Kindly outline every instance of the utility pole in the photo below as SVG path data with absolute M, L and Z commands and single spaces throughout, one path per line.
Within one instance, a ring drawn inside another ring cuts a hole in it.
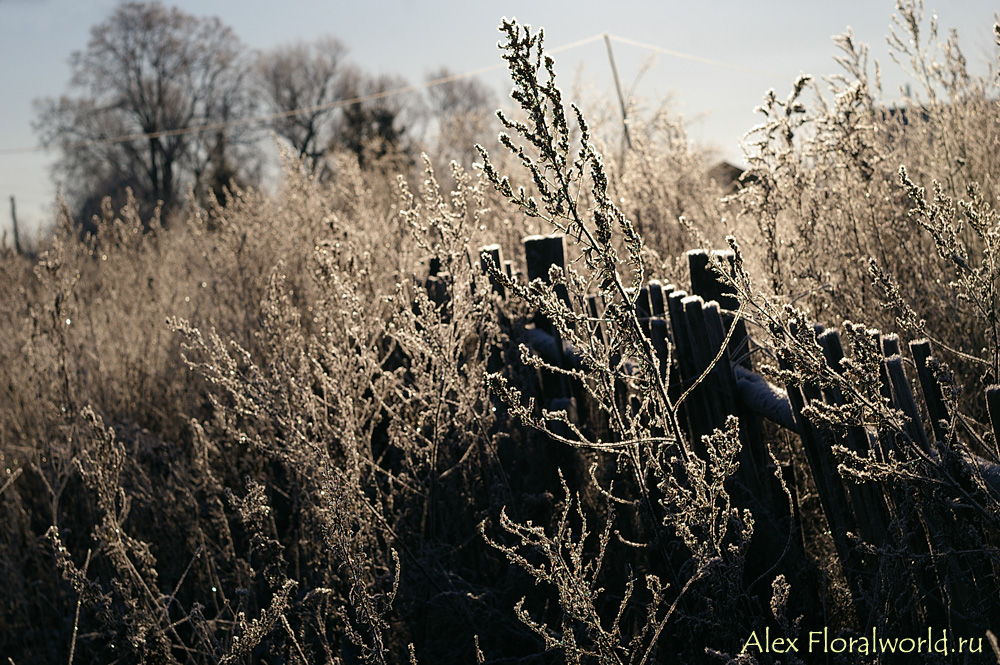
M 16 213 L 15 199 L 14 194 L 10 196 L 11 213 L 13 225 L 14 246 L 17 254 L 21 256 L 22 252 L 19 237 L 19 231 Z
M 629 134 L 628 125 L 627 110 L 621 87 L 618 71 L 616 66 L 609 34 L 604 32 L 604 38 L 606 45 L 618 96 L 622 116 L 623 130 L 623 145 L 621 163 L 621 168 L 624 169 L 624 165 L 626 148 L 630 150 L 632 146 Z

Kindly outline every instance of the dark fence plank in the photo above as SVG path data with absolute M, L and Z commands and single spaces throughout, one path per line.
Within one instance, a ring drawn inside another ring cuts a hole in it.
M 1000 454 L 1000 385 L 990 385 L 986 391 L 986 398 L 988 411 L 991 422 L 994 435 L 994 444 L 998 450 L 998 454 Z
M 479 252 L 480 258 L 480 265 L 483 272 L 488 274 L 486 256 L 489 256 L 497 270 L 503 270 L 504 262 L 502 256 L 502 247 L 498 244 L 492 244 L 481 247 Z M 503 286 L 491 275 L 489 275 L 490 282 L 494 292 L 499 294 L 501 297 L 505 297 L 505 291 Z
M 934 435 L 936 441 L 944 441 L 947 435 L 948 425 L 950 418 L 939 382 L 935 378 L 931 363 L 933 363 L 930 341 L 926 339 L 911 341 L 909 347 L 915 362 L 919 381 Z

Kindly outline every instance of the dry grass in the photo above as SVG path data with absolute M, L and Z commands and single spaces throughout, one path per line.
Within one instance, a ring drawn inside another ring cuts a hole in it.
M 519 108 L 501 118 L 509 135 L 476 172 L 434 173 L 435 156 L 397 180 L 394 158 L 362 169 L 346 158 L 331 182 L 319 182 L 291 158 L 277 196 L 238 190 L 218 204 L 193 208 L 167 228 L 139 216 L 134 201 L 97 219 L 97 234 L 81 240 L 69 218 L 61 220 L 37 261 L 4 252 L 0 266 L 0 649 L 13 663 L 430 662 L 709 662 L 803 662 L 740 650 L 752 632 L 822 630 L 849 637 L 877 627 L 904 635 L 945 628 L 981 638 L 996 608 L 998 497 L 989 476 L 1000 462 L 981 394 L 1000 379 L 997 290 L 1000 254 L 995 181 L 996 79 L 969 77 L 953 42 L 937 52 L 916 5 L 902 2 L 898 55 L 913 69 L 921 96 L 908 100 L 905 115 L 887 113 L 862 47 L 842 37 L 843 74 L 830 80 L 831 95 L 799 80 L 788 98 L 764 97 L 764 123 L 751 134 L 751 167 L 739 192 L 726 198 L 678 126 L 660 118 L 633 125 L 634 145 L 623 164 L 605 166 L 598 147 L 616 128 L 588 128 L 583 113 L 565 104 L 538 36 L 511 22 L 502 26 Z M 787 385 L 841 391 L 843 407 L 806 409 L 817 425 L 881 432 L 896 446 L 890 457 L 838 452 L 842 475 L 890 496 L 894 519 L 884 541 L 853 544 L 870 573 L 860 590 L 833 540 L 799 439 L 769 427 L 762 435 L 778 473 L 776 500 L 749 504 L 737 481 L 742 438 L 735 420 L 700 441 L 688 435 L 678 397 L 645 330 L 631 289 L 654 277 L 684 285 L 677 257 L 700 242 L 720 246 L 728 234 L 739 253 L 732 282 L 756 343 L 754 360 Z M 809 321 L 839 324 L 846 319 L 932 341 L 953 419 L 926 451 L 880 395 L 878 356 L 862 326 L 844 324 L 849 359 L 839 374 L 828 369 Z M 569 268 L 532 283 L 496 268 L 483 275 L 477 248 L 499 242 L 508 253 L 538 230 L 559 230 L 570 239 Z M 564 378 L 522 345 L 534 318 L 577 348 L 579 362 Z M 564 381 L 584 418 L 574 418 L 545 390 Z M 600 320 L 584 314 L 585 298 L 598 293 L 607 305 Z

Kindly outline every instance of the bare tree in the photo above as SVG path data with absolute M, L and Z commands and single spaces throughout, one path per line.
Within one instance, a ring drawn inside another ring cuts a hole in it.
M 280 137 L 288 141 L 295 152 L 314 170 L 320 162 L 332 138 L 333 120 L 339 110 L 329 106 L 345 97 L 347 68 L 343 61 L 347 49 L 340 41 L 332 37 L 325 37 L 312 42 L 284 46 L 262 53 L 258 58 L 256 70 L 257 82 L 270 113 L 288 114 L 271 121 L 270 127 Z
M 200 18 L 153 2 L 120 4 L 106 21 L 93 27 L 87 48 L 73 54 L 71 88 L 80 94 L 36 101 L 39 114 L 35 127 L 45 144 L 58 146 L 63 151 L 55 172 L 64 179 L 63 190 L 79 206 L 127 185 L 133 188 L 139 201 L 148 206 L 161 202 L 166 212 L 174 208 L 188 186 L 212 185 L 211 180 L 234 170 L 232 164 L 241 162 L 233 151 L 248 144 L 222 124 L 249 113 L 252 102 L 247 90 L 245 48 L 233 31 L 216 18 Z M 210 132 L 188 130 L 214 124 Z
M 495 135 L 495 111 L 497 107 L 497 98 L 492 90 L 476 78 L 458 78 L 427 88 L 427 110 L 430 122 L 436 129 L 438 160 L 445 161 L 454 159 L 467 166 L 479 156 L 474 147 L 478 143 L 485 143 Z M 456 75 L 445 66 L 427 75 L 428 82 L 451 78 Z
M 370 99 L 345 106 L 335 124 L 330 148 L 355 154 L 362 169 L 372 166 L 387 158 L 392 158 L 398 168 L 405 169 L 412 160 L 409 154 L 408 131 L 413 119 L 413 104 L 407 105 L 404 95 L 390 94 L 407 86 L 405 79 L 389 75 L 372 77 L 352 67 L 344 77 L 345 97 L 351 99 L 364 97 Z

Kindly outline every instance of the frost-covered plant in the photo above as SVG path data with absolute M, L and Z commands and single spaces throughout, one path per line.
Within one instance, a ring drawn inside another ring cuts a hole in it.
M 678 408 L 668 390 L 661 359 L 641 322 L 635 298 L 646 277 L 642 236 L 613 200 L 606 171 L 582 112 L 575 106 L 566 107 L 555 81 L 554 60 L 543 52 L 543 33 L 504 19 L 500 27 L 506 41 L 501 45 L 515 84 L 511 95 L 528 120 L 514 121 L 501 111 L 498 116 L 510 133 L 501 133 L 499 142 L 516 157 L 530 176 L 531 186 L 516 187 L 495 168 L 487 151 L 480 147 L 484 173 L 499 193 L 529 216 L 540 218 L 572 240 L 580 259 L 563 271 L 551 268 L 547 280 L 537 279 L 528 284 L 508 277 L 484 254 L 491 276 L 517 298 L 529 303 L 580 354 L 581 369 L 569 370 L 547 364 L 521 347 L 523 362 L 562 375 L 581 388 L 607 423 L 607 435 L 584 431 L 566 410 L 540 409 L 501 373 L 490 374 L 490 384 L 517 419 L 594 461 L 587 491 L 623 506 L 638 534 L 626 536 L 614 526 L 619 545 L 655 572 L 637 580 L 629 576 L 623 591 L 598 587 L 616 511 L 605 512 L 604 535 L 590 545 L 583 502 L 564 486 L 563 515 L 549 530 L 501 517 L 501 527 L 515 538 L 515 545 L 497 544 L 512 560 L 557 590 L 561 613 L 558 627 L 533 619 L 522 603 L 518 615 L 571 663 L 592 657 L 602 662 L 646 662 L 663 646 L 664 628 L 680 605 L 688 620 L 716 625 L 724 620 L 688 594 L 702 598 L 714 588 L 739 598 L 743 545 L 752 534 L 752 517 L 731 505 L 724 482 L 735 472 L 739 438 L 735 422 L 701 442 L 703 460 L 679 424 Z M 596 293 L 606 306 L 602 317 L 592 317 L 586 307 L 586 296 Z M 636 618 L 628 608 L 635 593 L 648 605 L 644 614 Z M 676 562 L 668 544 L 673 536 L 684 544 L 686 555 Z M 634 391 L 632 399 L 618 399 L 622 383 Z M 538 550 L 546 563 L 536 564 L 527 552 Z M 609 593 L 620 600 L 617 609 L 606 608 Z M 606 476 L 616 467 L 618 480 Z
M 938 244 L 923 213 L 910 214 L 918 201 L 917 190 L 899 178 L 902 165 L 912 182 L 937 182 L 940 200 L 978 200 L 978 209 L 989 208 L 994 197 L 995 151 L 986 148 L 996 138 L 997 79 L 992 71 L 983 77 L 972 74 L 954 35 L 940 37 L 936 17 L 927 18 L 919 0 L 899 0 L 889 43 L 892 56 L 914 82 L 896 102 L 882 87 L 881 65 L 870 63 L 868 50 L 849 30 L 835 39 L 840 72 L 825 78 L 826 92 L 804 77 L 795 82 L 787 100 L 770 91 L 759 109 L 764 121 L 747 135 L 748 172 L 743 176 L 744 187 L 733 200 L 739 207 L 729 231 L 741 240 L 747 265 L 760 286 L 807 311 L 815 319 L 860 320 L 886 331 L 898 322 L 880 306 L 887 289 L 896 288 L 922 325 L 912 329 L 949 353 L 948 362 L 965 382 L 975 381 L 983 368 L 974 356 L 990 363 L 989 312 L 948 287 L 964 269 L 949 258 L 939 262 Z M 963 244 L 973 266 L 983 254 L 988 239 L 965 223 L 953 239 Z M 962 396 L 963 405 L 976 416 L 985 414 L 976 390 Z M 896 315 L 903 313 L 899 297 L 892 297 Z
M 974 360 L 979 360 L 984 368 L 984 384 L 1000 382 L 1000 249 L 1000 220 L 994 207 L 983 195 L 979 186 L 974 183 L 969 185 L 966 192 L 967 198 L 956 202 L 944 193 L 940 184 L 935 181 L 933 199 L 928 202 L 925 189 L 915 184 L 909 177 L 905 167 L 900 166 L 899 179 L 916 206 L 908 214 L 933 240 L 938 257 L 951 267 L 956 277 L 947 283 L 953 288 L 958 299 L 970 305 L 980 325 L 965 332 L 976 341 L 985 339 Z M 928 334 L 924 320 L 918 320 L 911 307 L 900 298 L 890 304 L 903 313 L 902 321 L 921 337 Z

